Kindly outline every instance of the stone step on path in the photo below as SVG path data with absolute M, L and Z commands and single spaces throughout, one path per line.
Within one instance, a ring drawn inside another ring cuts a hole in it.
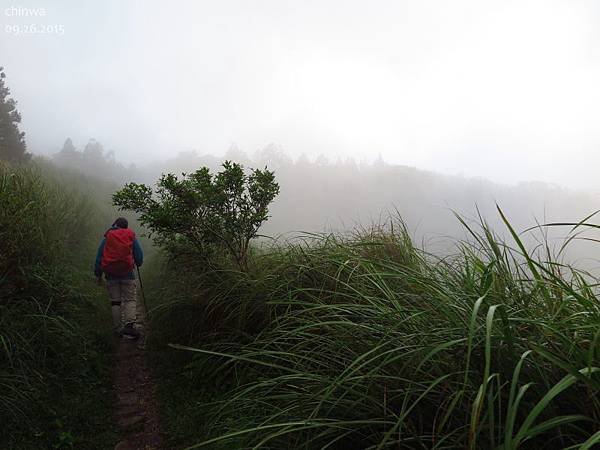
M 156 387 L 152 381 L 150 370 L 146 362 L 144 346 L 142 342 L 121 338 L 118 344 L 116 356 L 116 365 L 114 383 L 117 395 L 116 416 L 116 422 L 120 430 L 121 441 L 115 446 L 115 450 L 163 450 L 156 396 Z

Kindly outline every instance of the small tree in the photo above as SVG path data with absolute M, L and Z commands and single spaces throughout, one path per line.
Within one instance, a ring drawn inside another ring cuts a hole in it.
M 259 228 L 268 218 L 268 206 L 279 193 L 279 188 L 272 171 L 254 169 L 248 175 L 240 164 L 225 161 L 222 165 L 223 170 L 215 175 L 211 174 L 208 168 L 204 167 L 180 179 L 172 174 L 162 175 L 157 184 L 155 190 L 143 184 L 129 183 L 113 195 L 113 204 L 123 210 L 130 210 L 138 213 L 141 224 L 147 227 L 159 245 L 171 245 L 171 250 L 176 251 L 182 241 L 191 245 L 204 256 L 209 255 L 212 248 L 217 247 L 226 249 L 241 270 L 247 271 L 247 258 L 250 240 L 256 236 Z
M 66 167 L 72 169 L 74 168 L 79 169 L 81 166 L 82 157 L 82 153 L 77 150 L 72 141 L 71 138 L 67 138 L 64 143 L 62 149 L 58 153 L 54 154 L 52 158 L 54 162 L 63 167 Z
M 71 138 L 69 136 L 65 141 L 62 148 L 60 152 L 61 153 L 68 155 L 72 155 L 78 152 L 74 145 Z
M 5 84 L 5 74 L 2 67 L 0 67 L 0 159 L 15 162 L 23 162 L 28 160 L 31 155 L 26 152 L 26 146 L 24 137 L 25 133 L 19 130 L 19 124 L 21 121 L 21 116 L 16 107 L 16 101 L 10 97 L 10 90 Z

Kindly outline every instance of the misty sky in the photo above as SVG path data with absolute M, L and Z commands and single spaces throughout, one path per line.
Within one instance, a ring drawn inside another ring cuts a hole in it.
M 54 153 L 68 135 L 81 147 L 92 136 L 117 153 L 117 159 L 140 164 L 150 159 L 164 159 L 186 149 L 222 155 L 233 142 L 248 153 L 273 142 L 293 156 L 324 154 L 334 160 L 340 155 L 371 161 L 381 154 L 385 161 L 453 174 L 484 177 L 503 182 L 539 180 L 599 189 L 600 107 L 600 2 L 571 0 L 509 1 L 281 1 L 13 1 L 1 0 L 0 65 L 5 67 L 7 82 L 19 104 L 30 150 L 40 153 Z M 31 34 L 14 35 L 15 25 L 63 25 L 65 35 Z M 16 17 L 6 10 L 10 8 L 45 8 L 45 17 Z

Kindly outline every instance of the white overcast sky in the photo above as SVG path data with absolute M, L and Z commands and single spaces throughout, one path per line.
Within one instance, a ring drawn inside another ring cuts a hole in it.
M 600 190 L 600 13 L 600 2 L 571 0 L 433 1 L 334 1 L 330 0 L 262 1 L 21 1 L 1 0 L 0 65 L 5 67 L 8 83 L 19 105 L 30 149 L 42 153 L 56 152 L 68 135 L 80 146 L 92 136 L 117 153 L 117 159 L 135 163 L 165 158 L 185 149 L 222 155 L 233 142 L 249 153 L 273 141 L 293 156 L 326 154 L 334 161 L 339 155 L 371 160 L 381 154 L 385 161 L 453 174 L 484 177 L 501 182 L 539 180 Z M 9 30 L 27 25 L 64 25 L 64 36 L 34 34 L 14 36 Z M 45 8 L 45 17 L 15 17 L 6 11 L 10 8 Z

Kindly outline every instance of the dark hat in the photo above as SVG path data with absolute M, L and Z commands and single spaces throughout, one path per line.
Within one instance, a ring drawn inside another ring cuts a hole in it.
M 128 220 L 122 217 L 118 217 L 113 224 L 113 226 L 124 229 L 128 228 Z

